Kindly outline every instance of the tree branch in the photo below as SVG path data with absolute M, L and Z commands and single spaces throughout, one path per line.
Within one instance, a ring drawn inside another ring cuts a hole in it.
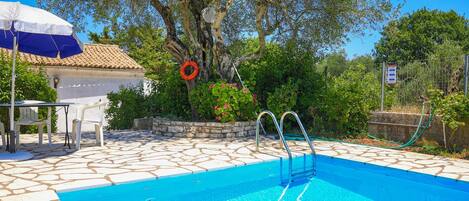
M 159 0 L 151 0 L 151 4 L 158 12 L 163 19 L 163 20 L 165 24 L 167 34 L 165 42 L 166 44 L 166 48 L 176 59 L 179 63 L 181 63 L 189 57 L 189 51 L 186 45 L 178 38 L 175 24 L 170 7 L 167 6 L 162 4 Z
M 236 68 L 240 64 L 246 61 L 260 58 L 264 52 L 266 45 L 266 39 L 265 41 L 266 35 L 267 35 L 265 29 L 264 31 L 263 21 L 264 19 L 267 15 L 267 6 L 268 2 L 266 1 L 258 1 L 257 0 L 255 9 L 256 13 L 256 29 L 258 33 L 259 46 L 258 50 L 254 52 L 237 58 L 233 63 L 233 64 Z M 270 34 L 274 30 L 269 30 Z
M 197 47 L 195 48 L 200 48 L 201 46 L 199 42 L 196 39 L 193 34 L 191 23 L 191 18 L 190 16 L 191 12 L 189 12 L 189 1 L 191 0 L 182 0 L 181 3 L 183 6 L 183 11 L 181 12 L 182 18 L 182 23 L 184 31 L 187 35 L 192 44 L 193 44 Z
M 216 17 L 214 23 L 212 23 L 212 28 L 214 31 L 215 38 L 216 42 L 222 42 L 223 44 L 223 40 L 221 28 L 221 24 L 233 2 L 233 0 L 227 0 L 226 4 L 222 8 L 220 0 L 216 0 L 215 3 L 216 6 L 217 4 L 217 10 Z

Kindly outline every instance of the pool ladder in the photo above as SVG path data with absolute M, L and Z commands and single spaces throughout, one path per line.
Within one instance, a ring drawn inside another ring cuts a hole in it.
M 280 139 L 288 155 L 288 176 L 286 182 L 283 178 L 283 161 L 281 158 L 281 171 L 280 169 L 281 176 L 281 180 L 282 184 L 287 182 L 289 183 L 298 179 L 302 179 L 310 177 L 316 175 L 316 153 L 314 147 L 297 113 L 292 111 L 288 111 L 283 113 L 280 120 L 280 124 L 278 123 L 275 115 L 270 111 L 262 111 L 258 116 L 256 123 L 256 150 L 259 151 L 260 135 L 260 128 L 262 125 L 261 119 L 265 114 L 269 115 L 272 119 L 275 126 Z M 291 151 L 283 134 L 284 124 L 284 120 L 287 115 L 292 115 L 295 119 L 311 151 L 312 157 L 312 169 L 307 171 L 306 164 L 306 159 L 307 157 L 305 153 L 303 156 L 303 171 L 293 172 L 293 160 Z

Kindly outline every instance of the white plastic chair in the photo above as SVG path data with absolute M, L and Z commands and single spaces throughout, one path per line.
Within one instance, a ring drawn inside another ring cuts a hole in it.
M 42 145 L 43 139 L 43 128 L 45 124 L 47 126 L 48 138 L 48 144 L 50 145 L 52 144 L 51 131 L 51 109 L 52 108 L 48 107 L 48 114 L 46 119 L 39 119 L 38 114 L 38 107 L 19 107 L 20 114 L 19 119 L 19 120 L 15 122 L 15 129 L 17 137 L 16 138 L 16 144 L 20 145 L 20 127 L 24 125 L 35 125 L 38 127 L 39 141 L 39 145 Z M 39 101 L 27 100 L 23 102 L 26 104 L 44 103 L 45 102 Z
M 5 130 L 4 125 L 1 121 L 0 124 L 0 132 L 2 143 L 2 150 L 6 145 L 6 141 Z
M 72 135 L 71 133 L 72 143 L 76 145 L 76 149 L 80 149 L 81 133 L 81 126 L 85 123 L 92 124 L 95 126 L 96 140 L 96 144 L 100 145 L 101 147 L 104 146 L 103 127 L 104 119 L 104 115 L 105 109 L 108 103 L 100 100 L 99 102 L 79 106 L 77 109 L 77 118 L 73 120 L 72 127 Z M 98 119 L 86 119 L 85 116 L 86 111 L 97 108 L 99 110 Z

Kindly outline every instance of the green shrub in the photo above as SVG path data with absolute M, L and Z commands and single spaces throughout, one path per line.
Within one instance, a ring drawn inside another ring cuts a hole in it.
M 250 91 L 246 88 L 240 89 L 234 84 L 228 84 L 223 82 L 219 82 L 210 86 L 212 95 L 215 99 L 215 119 L 221 122 L 227 122 L 239 120 L 243 121 L 246 120 L 251 120 L 255 118 L 255 100 L 253 96 Z
M 247 87 L 253 91 L 257 96 L 258 104 L 260 108 L 265 109 L 275 110 L 276 115 L 285 112 L 280 110 L 288 109 L 297 112 L 300 116 L 305 126 L 312 127 L 314 118 L 308 110 L 315 110 L 320 101 L 325 89 L 325 80 L 322 75 L 316 72 L 315 68 L 315 64 L 319 60 L 310 53 L 300 50 L 292 44 L 282 47 L 276 44 L 268 44 L 264 55 L 258 60 L 244 63 L 239 67 L 239 71 Z M 291 93 L 288 99 L 277 97 L 283 97 L 288 96 L 288 92 L 282 90 L 290 86 L 294 86 L 296 93 Z M 278 105 L 282 107 L 273 106 Z
M 215 101 L 211 92 L 210 86 L 214 83 L 202 83 L 204 84 L 199 84 L 196 88 L 192 90 L 190 94 L 190 98 L 189 98 L 196 110 L 200 120 L 208 121 L 216 119 L 215 118 L 214 108 L 215 106 Z
M 106 112 L 106 116 L 108 119 L 110 129 L 127 129 L 132 127 L 134 118 L 139 118 L 153 116 L 159 116 L 174 119 L 191 119 L 190 107 L 185 82 L 180 78 L 177 70 L 173 69 L 168 69 L 160 71 L 159 80 L 155 81 L 149 80 L 147 84 L 149 87 L 149 94 L 145 94 L 144 91 L 143 84 L 126 88 L 122 88 L 117 92 L 112 92 L 107 95 L 110 102 L 110 107 Z
M 108 120 L 108 128 L 113 129 L 124 129 L 131 128 L 133 124 L 133 120 L 136 118 L 140 118 L 145 116 L 149 113 L 145 105 L 146 99 L 144 93 L 143 85 L 141 83 L 140 85 L 126 88 L 123 87 L 122 86 L 118 92 L 112 92 L 107 95 L 109 102 L 109 106 L 106 112 L 106 117 Z
M 255 118 L 256 103 L 252 94 L 246 87 L 241 89 L 235 84 L 230 84 L 223 82 L 218 82 L 216 83 L 210 83 L 198 85 L 190 94 L 190 100 L 196 109 L 202 120 L 210 121 L 215 119 L 216 121 L 225 122 L 242 121 L 251 120 Z
M 272 111 L 275 115 L 279 116 L 281 115 L 286 111 L 291 111 L 296 105 L 297 99 L 297 95 L 298 87 L 294 84 L 292 82 L 288 82 L 288 83 L 283 85 L 278 88 L 273 92 L 268 94 L 267 102 L 267 106 L 268 110 Z
M 323 100 L 323 103 L 319 105 L 318 110 L 315 116 L 322 118 L 323 122 L 328 130 L 348 135 L 354 135 L 362 133 L 366 131 L 368 118 L 371 111 L 378 108 L 379 104 L 379 94 L 380 86 L 379 82 L 372 73 L 367 73 L 364 65 L 356 65 L 351 67 L 338 77 L 332 79 L 332 82 L 329 86 Z
M 455 132 L 457 128 L 465 125 L 463 120 L 469 118 L 469 98 L 462 93 L 454 93 L 444 96 L 444 92 L 440 90 L 430 89 L 429 91 L 430 99 L 434 107 L 435 107 L 436 113 L 442 116 L 442 121 Z
M 40 70 L 39 71 L 31 70 L 28 63 L 18 60 L 16 67 L 15 98 L 17 100 L 38 100 L 48 102 L 55 102 L 57 98 L 57 93 L 53 88 L 49 86 L 49 82 L 44 72 Z M 11 96 L 11 58 L 3 54 L 0 54 L 0 102 L 9 104 Z M 0 119 L 5 125 L 9 125 L 9 118 L 8 109 L 5 108 L 0 111 Z M 37 126 L 29 126 L 27 127 L 22 127 L 22 132 L 33 133 L 37 132 Z M 54 110 L 52 110 L 52 130 L 56 131 L 56 123 L 57 117 Z M 39 113 L 39 117 L 45 119 L 47 116 L 47 108 L 40 108 Z M 19 116 L 17 111 L 15 117 Z
M 154 115 L 162 116 L 170 118 L 174 118 L 186 120 L 187 119 L 191 119 L 191 108 L 189 102 L 189 98 L 185 82 L 181 78 L 177 69 L 177 65 L 172 68 L 168 69 L 164 71 L 160 72 L 158 80 L 152 81 L 152 94 L 148 97 L 152 100 L 149 103 L 153 109 L 151 112 Z

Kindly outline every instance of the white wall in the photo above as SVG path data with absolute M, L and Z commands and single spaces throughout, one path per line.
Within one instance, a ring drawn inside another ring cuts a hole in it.
M 52 87 L 53 85 L 53 78 L 57 76 L 60 80 L 57 88 L 58 96 L 58 102 L 70 102 L 76 104 L 71 106 L 68 115 L 69 131 L 71 132 L 72 120 L 76 118 L 77 114 L 77 106 L 80 104 L 84 104 L 96 102 L 100 100 L 107 101 L 106 95 L 110 92 L 118 90 L 120 86 L 125 86 L 136 85 L 143 81 L 143 73 L 136 74 L 134 73 L 111 72 L 93 71 L 91 70 L 86 72 L 82 70 L 80 71 L 74 69 L 75 73 L 64 70 L 59 71 L 55 70 L 50 70 L 45 72 L 48 74 Z M 62 108 L 57 108 L 58 119 L 57 124 L 58 132 L 65 132 L 65 115 Z M 85 119 L 97 119 L 99 115 L 98 109 L 89 111 L 85 115 Z M 91 125 L 83 125 L 82 131 L 94 131 L 94 127 Z

